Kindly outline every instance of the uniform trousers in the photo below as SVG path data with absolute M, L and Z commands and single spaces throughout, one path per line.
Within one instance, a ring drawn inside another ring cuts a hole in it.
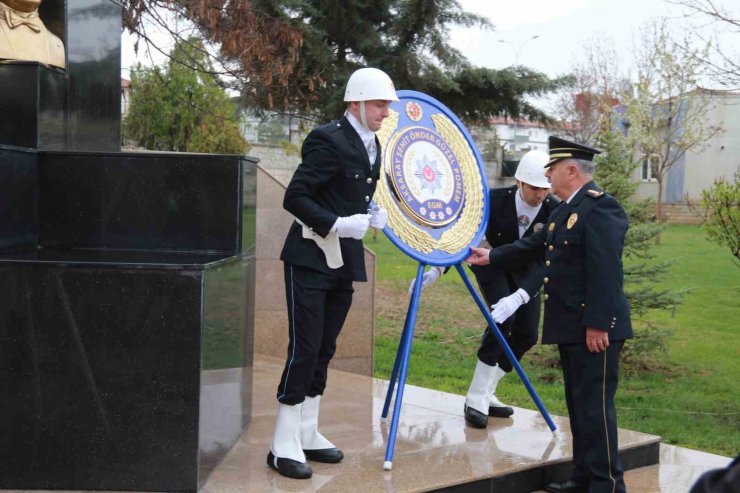
M 306 396 L 312 397 L 323 394 L 326 385 L 328 365 L 336 350 L 336 340 L 341 330 L 352 302 L 353 289 L 351 280 L 337 278 L 315 270 L 284 263 L 284 270 L 289 328 L 289 341 L 285 366 L 277 391 L 278 402 L 289 405 L 295 405 L 303 402 Z
M 540 298 L 536 297 L 526 304 L 519 307 L 514 314 L 498 326 L 515 356 L 518 362 L 522 356 L 537 343 L 540 314 Z M 513 366 L 507 357 L 502 347 L 489 328 L 486 326 L 478 352 L 478 360 L 490 366 L 497 365 L 506 372 L 512 371 Z M 512 280 L 506 275 L 506 281 L 478 281 L 480 289 L 489 306 L 495 303 L 500 299 L 513 293 L 518 289 Z
M 564 381 L 566 401 L 569 415 L 573 446 L 573 455 L 575 467 L 572 479 L 581 485 L 589 485 L 588 493 L 625 493 L 622 468 L 618 454 L 617 431 L 617 420 L 614 399 L 618 382 L 619 353 L 623 345 L 623 341 L 612 341 L 605 351 L 597 353 L 590 353 L 585 343 L 573 344 L 559 344 L 559 349 Z

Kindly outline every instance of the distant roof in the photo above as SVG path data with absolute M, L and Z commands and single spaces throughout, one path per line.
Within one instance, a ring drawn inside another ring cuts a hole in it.
M 710 89 L 701 87 L 697 87 L 696 91 L 692 91 L 714 96 L 740 96 L 740 92 L 736 91 L 730 90 Z
M 516 119 L 505 117 L 494 117 L 489 120 L 490 125 L 516 125 L 523 128 L 538 128 L 545 129 L 548 127 L 540 122 L 532 121 L 528 119 L 524 118 Z

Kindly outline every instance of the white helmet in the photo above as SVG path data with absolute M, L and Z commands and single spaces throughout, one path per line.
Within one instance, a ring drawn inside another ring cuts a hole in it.
M 362 68 L 355 71 L 350 77 L 347 83 L 344 99 L 345 102 L 354 102 L 376 100 L 399 101 L 392 81 L 386 73 L 376 68 Z
M 543 151 L 537 150 L 531 150 L 524 155 L 519 162 L 514 177 L 518 180 L 538 188 L 550 188 L 551 185 L 545 175 L 545 166 L 550 160 L 549 154 Z

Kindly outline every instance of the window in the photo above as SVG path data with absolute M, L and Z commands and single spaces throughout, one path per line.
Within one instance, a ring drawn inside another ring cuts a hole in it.
M 652 169 L 652 164 L 657 158 L 653 156 L 648 157 L 647 155 L 642 162 L 641 171 L 641 181 L 657 181 L 653 176 Z

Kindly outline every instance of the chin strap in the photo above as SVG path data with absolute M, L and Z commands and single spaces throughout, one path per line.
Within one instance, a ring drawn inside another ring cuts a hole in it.
M 360 114 L 360 122 L 365 129 L 369 131 L 372 131 L 368 126 L 366 119 L 366 114 L 365 101 L 361 101 L 359 102 Z

